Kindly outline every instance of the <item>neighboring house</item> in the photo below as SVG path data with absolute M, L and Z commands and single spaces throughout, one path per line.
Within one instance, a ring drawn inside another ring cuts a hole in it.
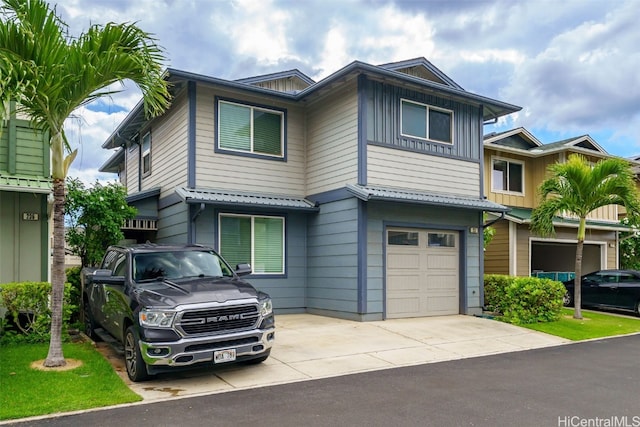
M 47 281 L 49 267 L 49 226 L 47 197 L 52 191 L 52 182 L 50 178 L 50 168 L 48 135 L 33 129 L 28 121 L 13 114 L 1 124 L 0 135 L 0 283 L 23 281 Z
M 141 103 L 130 113 L 102 146 L 107 149 L 120 148 L 101 170 L 117 172 L 128 188 L 128 201 L 139 209 L 139 217 L 130 226 L 126 237 L 163 242 L 200 243 L 215 246 L 231 263 L 250 262 L 253 268 L 252 283 L 271 294 L 278 313 L 306 312 L 362 320 L 481 312 L 483 264 L 482 231 L 483 212 L 503 212 L 507 208 L 484 198 L 482 137 L 484 123 L 519 110 L 517 106 L 467 92 L 424 58 L 376 66 L 356 61 L 318 82 L 295 70 L 233 81 L 169 69 L 166 75 L 175 96 L 171 107 L 162 117 L 145 122 Z
M 543 238 L 532 234 L 529 229 L 532 210 L 539 201 L 538 187 L 547 176 L 547 169 L 550 164 L 565 161 L 571 153 L 580 153 L 594 163 L 602 159 L 612 157 L 588 135 L 582 136 L 544 145 L 523 127 L 504 132 L 488 134 L 484 138 L 484 191 L 489 200 L 512 208 L 504 217 L 493 224 L 496 234 L 486 250 L 484 266 L 485 273 L 505 274 L 523 276 L 541 274 L 561 278 L 571 278 L 575 269 L 575 252 L 578 222 L 576 218 L 559 216 L 554 223 L 556 233 L 555 237 Z M 592 212 L 587 220 L 582 272 L 587 273 L 601 269 L 618 268 L 618 232 L 630 230 L 618 222 L 619 208 L 613 204 Z

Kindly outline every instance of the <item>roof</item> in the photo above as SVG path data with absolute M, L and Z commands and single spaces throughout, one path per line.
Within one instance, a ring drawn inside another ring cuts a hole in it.
M 106 172 L 119 173 L 119 166 L 125 159 L 125 148 L 121 148 L 114 152 L 110 157 L 99 169 L 100 172 Z
M 15 175 L 4 175 L 0 174 L 0 191 L 10 191 L 47 194 L 52 192 L 52 179 L 41 177 L 34 177 Z
M 483 107 L 483 120 L 491 120 L 521 110 L 521 107 L 465 91 L 424 58 L 377 66 L 358 61 L 353 62 L 318 82 L 312 83 L 305 89 L 296 93 L 287 93 L 261 87 L 253 84 L 263 80 L 264 76 L 260 76 L 232 81 L 170 68 L 165 71 L 165 77 L 176 91 L 188 81 L 194 81 L 201 84 L 218 86 L 251 94 L 256 94 L 293 102 L 303 101 L 323 90 L 339 85 L 349 78 L 364 74 L 396 85 L 424 91 L 448 97 L 459 102 Z M 143 103 L 140 101 L 102 145 L 103 148 L 116 148 L 126 144 L 139 130 L 145 122 Z M 437 78 L 440 82 L 410 75 L 396 70 L 408 67 L 422 67 Z M 271 76 L 281 77 L 289 74 L 306 81 L 305 75 L 296 70 L 282 73 L 276 73 Z
M 443 206 L 492 212 L 507 212 L 509 208 L 485 199 L 447 195 L 408 190 L 401 189 L 347 184 L 346 187 L 348 191 L 360 199 L 365 201 L 372 200 L 378 200 L 421 204 L 439 206 Z
M 633 228 L 631 226 L 627 226 L 619 222 L 610 222 L 598 220 L 587 219 L 587 228 L 594 229 L 598 229 L 616 231 L 629 231 Z M 505 215 L 505 219 L 522 224 L 530 224 L 533 209 L 527 208 L 513 208 Z M 556 216 L 553 221 L 554 226 L 561 226 L 573 228 L 577 228 L 579 224 L 578 219 L 568 218 Z
M 319 209 L 315 203 L 304 198 L 298 198 L 289 196 L 258 193 L 241 192 L 225 190 L 207 189 L 195 189 L 180 187 L 175 190 L 185 203 L 202 203 L 223 206 L 228 206 L 249 205 L 254 207 L 277 208 L 287 210 L 293 210 L 316 211 Z

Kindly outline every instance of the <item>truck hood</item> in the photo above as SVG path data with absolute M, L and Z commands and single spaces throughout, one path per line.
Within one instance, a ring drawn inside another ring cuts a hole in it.
M 137 299 L 140 306 L 153 307 L 163 307 L 172 308 L 184 304 L 206 303 L 211 302 L 222 303 L 235 300 L 257 298 L 260 293 L 248 283 L 236 278 L 224 277 L 220 278 L 201 278 L 185 280 L 163 280 L 147 284 L 137 292 Z

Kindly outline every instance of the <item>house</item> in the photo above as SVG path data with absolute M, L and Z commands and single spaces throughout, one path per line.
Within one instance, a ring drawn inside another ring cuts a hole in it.
M 571 153 L 580 153 L 593 163 L 611 156 L 588 135 L 581 136 L 544 145 L 523 127 L 508 131 L 484 135 L 484 191 L 490 201 L 510 207 L 509 211 L 492 225 L 497 230 L 494 238 L 486 249 L 484 267 L 486 273 L 505 274 L 521 276 L 538 275 L 565 280 L 572 278 L 575 270 L 575 248 L 577 241 L 578 218 L 559 216 L 554 223 L 556 233 L 555 237 L 543 238 L 532 234 L 529 229 L 532 210 L 536 207 L 539 200 L 537 189 L 546 176 L 548 165 L 565 161 Z M 592 212 L 587 219 L 582 271 L 587 273 L 601 269 L 618 268 L 618 233 L 630 230 L 618 221 L 620 207 L 609 205 Z
M 172 107 L 162 116 L 150 121 L 144 119 L 142 104 L 137 105 L 102 146 L 107 149 L 119 148 L 101 169 L 118 173 L 128 189 L 128 202 L 138 208 L 140 216 L 127 226 L 127 237 L 162 242 L 179 242 L 212 245 L 233 265 L 249 261 L 253 268 L 252 283 L 270 294 L 279 313 L 306 312 L 357 320 L 365 320 L 481 312 L 483 267 L 482 228 L 484 212 L 504 212 L 507 208 L 484 198 L 482 137 L 484 123 L 519 110 L 516 106 L 466 91 L 425 58 L 374 66 L 357 60 L 318 82 L 295 70 L 231 81 L 172 69 L 165 72 L 174 96 Z
M 48 197 L 52 192 L 52 182 L 50 178 L 50 167 L 48 135 L 33 128 L 27 119 L 18 115 L 14 112 L 1 124 L 0 135 L 0 283 L 23 281 L 47 281 L 49 269 L 49 210 Z M 13 104 L 9 111 L 16 111 Z

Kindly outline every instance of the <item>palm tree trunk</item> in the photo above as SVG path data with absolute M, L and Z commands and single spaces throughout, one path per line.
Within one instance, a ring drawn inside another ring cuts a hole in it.
M 574 292 L 574 312 L 573 319 L 582 319 L 581 306 L 581 276 L 584 241 L 586 224 L 586 218 L 580 218 L 577 240 L 575 267 Z
M 47 357 L 44 362 L 44 366 L 49 367 L 63 366 L 66 365 L 62 350 L 62 341 L 63 305 L 65 274 L 64 265 L 65 265 L 64 234 L 64 213 L 65 183 L 64 179 L 54 178 L 53 185 L 54 200 L 53 207 L 53 251 L 52 274 L 51 311 L 51 333 L 49 349 Z

